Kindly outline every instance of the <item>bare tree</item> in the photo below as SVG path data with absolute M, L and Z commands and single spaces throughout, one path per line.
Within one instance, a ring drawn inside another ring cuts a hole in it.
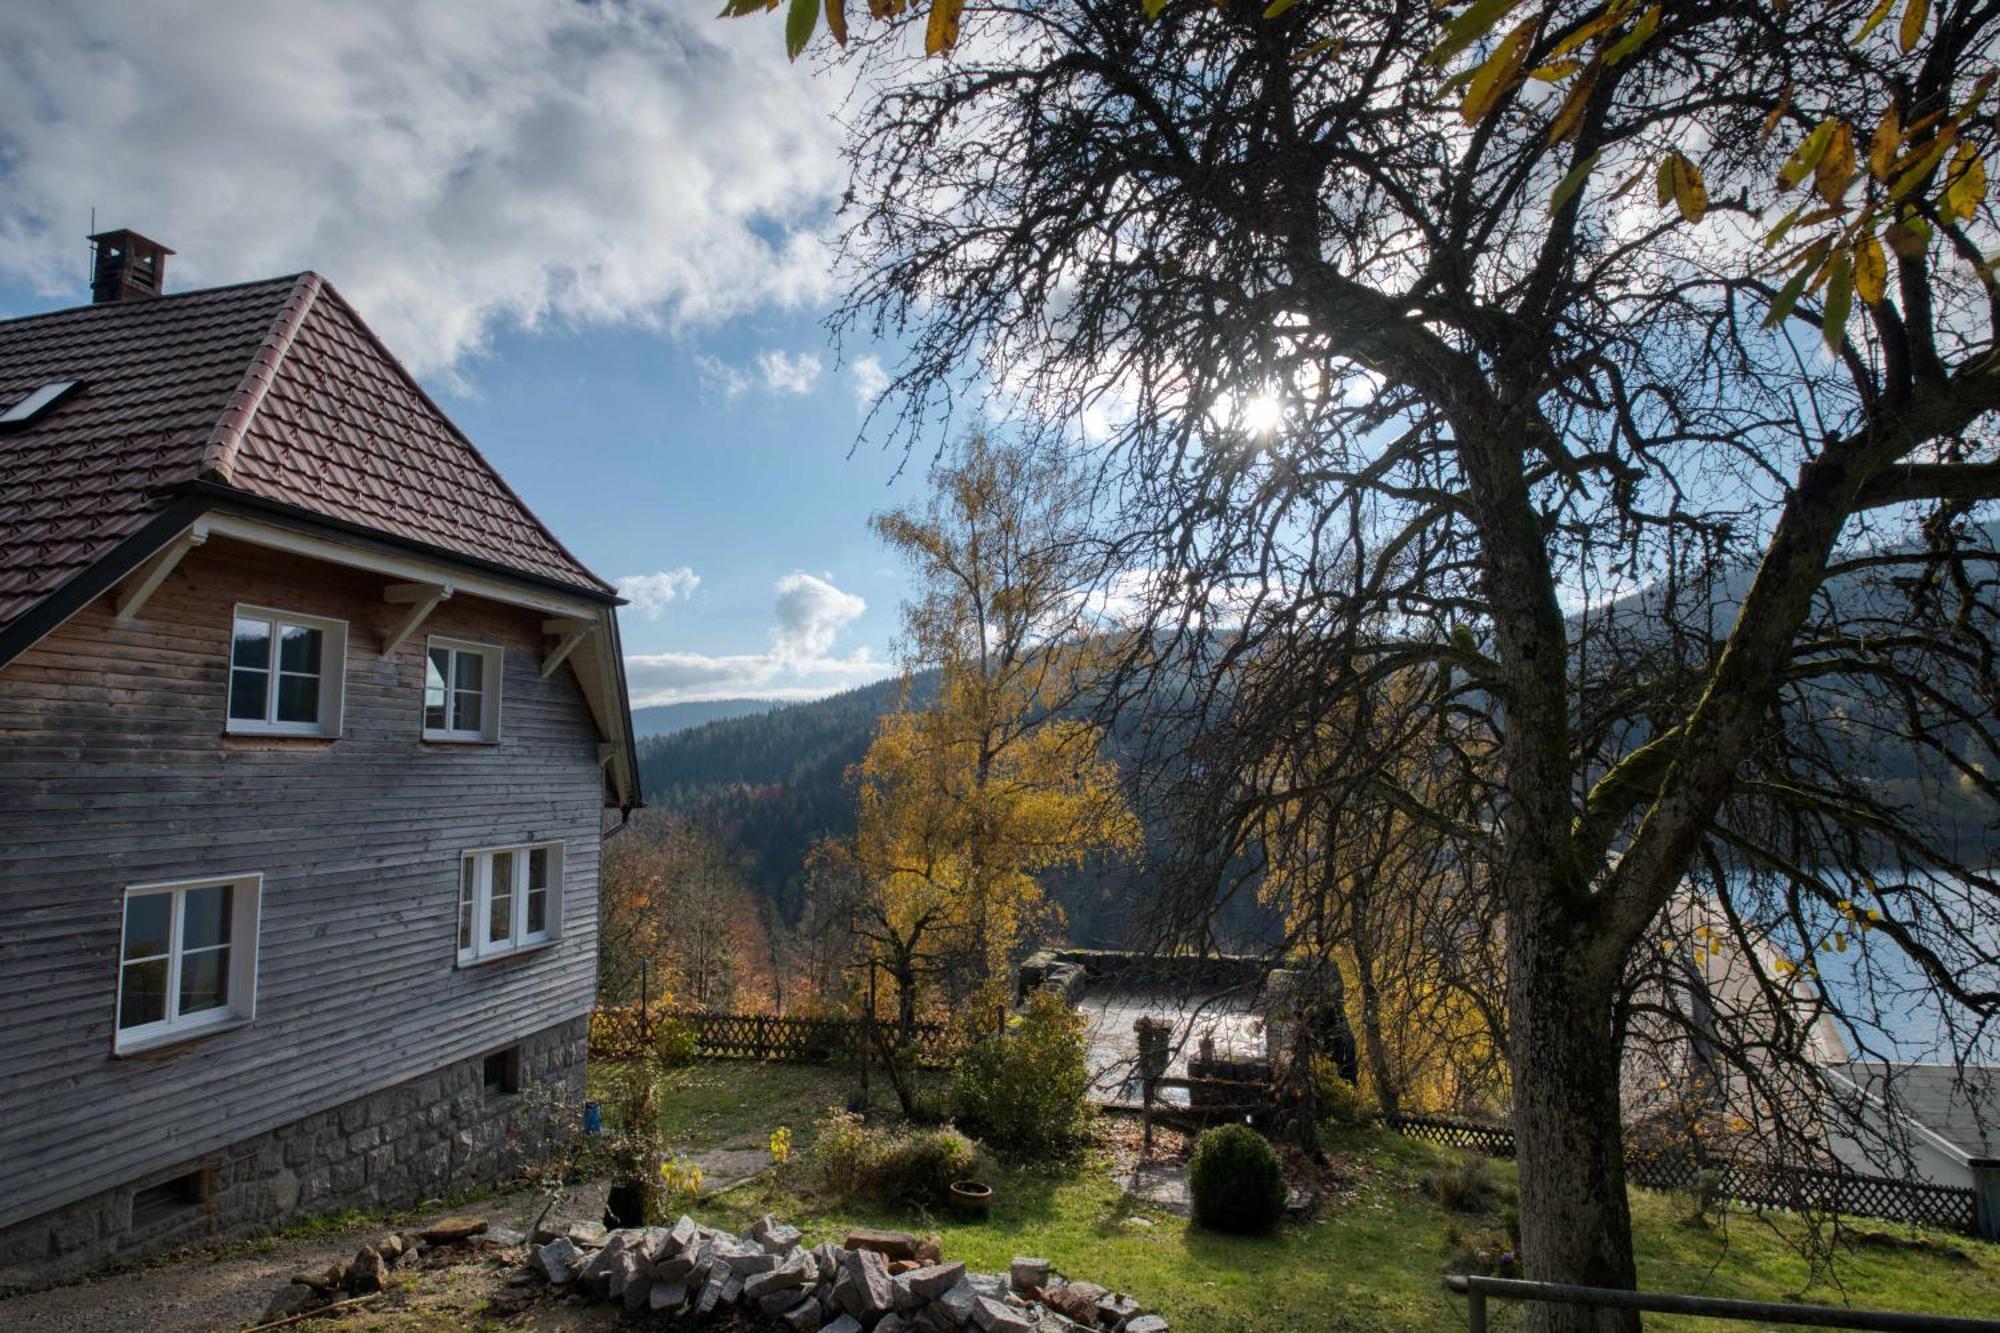
M 1321 774 L 1421 825 L 1484 876 L 1504 917 L 1506 1028 L 1522 1179 L 1523 1263 L 1530 1276 L 1614 1287 L 1634 1282 L 1618 1088 L 1634 971 L 1678 894 L 1700 894 L 1774 999 L 1799 1000 L 1800 979 L 1840 933 L 1876 972 L 1938 999 L 1969 1037 L 1999 1009 L 2000 892 L 1985 841 L 1936 817 L 1949 791 L 1990 812 L 1996 787 L 1994 535 L 1975 507 L 1997 495 L 1994 210 L 1983 181 L 1993 126 L 1979 113 L 2000 5 L 1954 0 L 1917 11 L 1917 40 L 1849 39 L 1873 5 L 1512 5 L 1504 39 L 1427 0 L 1300 0 L 1269 20 L 1259 0 L 1043 0 L 965 8 L 967 40 L 949 62 L 916 59 L 911 16 L 884 15 L 846 48 L 858 68 L 846 328 L 898 332 L 907 348 L 884 416 L 916 439 L 969 406 L 1032 418 L 1100 460 L 1095 502 L 1118 558 L 1117 588 L 1145 603 L 1123 684 L 1165 690 L 1184 704 L 1221 849 L 1241 845 L 1273 799 L 1263 755 L 1308 742 L 1319 717 L 1413 672 L 1432 684 L 1389 750 L 1425 756 L 1414 769 L 1377 759 Z M 1482 51 L 1470 86 L 1429 57 L 1458 32 Z M 1822 198 L 1775 220 L 1759 216 L 1774 178 Z M 1634 1320 L 1545 1307 L 1540 1327 L 1625 1327 Z M 1865 1033 L 1865 1015 L 1829 989 L 1820 1002 Z M 1903 787 L 1875 780 L 1885 752 L 1908 770 Z

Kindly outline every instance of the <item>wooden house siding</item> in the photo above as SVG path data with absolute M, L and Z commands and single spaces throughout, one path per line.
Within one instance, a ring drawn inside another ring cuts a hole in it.
M 594 997 L 597 861 L 603 789 L 597 733 L 569 668 L 540 680 L 540 615 L 461 595 L 446 602 L 385 662 L 383 637 L 408 609 L 383 602 L 384 579 L 215 538 L 183 560 L 130 625 L 116 622 L 110 593 L 0 671 L 0 1226 L 185 1161 L 586 1013 Z M 248 1026 L 123 1059 L 112 1055 L 123 893 L 127 885 L 242 872 L 263 873 L 255 1018 Z M 348 621 L 342 737 L 331 741 L 228 736 L 223 729 L 232 608 L 241 602 Z M 534 953 L 460 968 L 455 961 L 460 854 L 470 848 L 565 839 L 561 938 Z M 420 740 L 425 642 L 430 633 L 504 645 L 501 739 L 493 745 Z

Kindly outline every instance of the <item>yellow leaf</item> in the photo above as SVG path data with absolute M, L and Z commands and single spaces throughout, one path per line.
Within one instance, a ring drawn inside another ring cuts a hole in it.
M 1582 62 L 1575 59 L 1562 59 L 1536 68 L 1529 73 L 1529 78 L 1542 82 L 1557 82 L 1575 73 L 1583 67 Z
M 1649 40 L 1657 30 L 1661 17 L 1661 6 L 1653 5 L 1647 9 L 1627 32 L 1604 49 L 1602 59 L 1607 66 L 1615 66 Z
M 1947 174 L 1947 184 L 1941 200 L 1943 211 L 1961 221 L 1970 221 L 1986 194 L 1988 181 L 1983 159 L 1971 143 L 1967 142 L 1959 145 Z
M 1478 68 L 1461 103 L 1461 114 L 1466 124 L 1474 126 L 1492 112 L 1505 92 L 1514 85 L 1527 56 L 1535 22 L 1531 19 L 1516 26 Z
M 1817 125 L 1780 169 L 1779 182 L 1781 189 L 1788 190 L 1796 187 L 1816 166 L 1825 152 L 1833 134 L 1836 121 L 1826 120 Z
M 1267 20 L 1273 19 L 1280 16 L 1292 7 L 1298 0 L 1272 0 L 1262 12 L 1262 17 Z
M 1885 20 L 1894 7 L 1896 0 L 1880 0 L 1871 12 L 1862 26 L 1850 39 L 1850 45 L 1858 46 L 1869 34 Z
M 1849 125 L 1844 121 L 1836 121 L 1824 151 L 1815 166 L 1815 189 L 1828 204 L 1840 204 L 1854 173 L 1856 162 L 1853 133 Z
M 1697 167 L 1681 153 L 1671 153 L 1666 163 L 1669 191 L 1685 220 L 1692 223 L 1701 221 L 1708 205 L 1708 197 L 1703 179 Z
M 1926 27 L 1930 8 L 1930 0 L 1909 0 L 1899 27 L 1899 41 L 1902 52 L 1907 53 L 1913 49 L 1922 36 Z
M 1887 181 L 1896 155 L 1902 144 L 1904 137 L 1897 111 L 1892 105 L 1885 112 L 1872 137 L 1869 159 L 1870 170 L 1878 180 Z
M 1864 303 L 1871 305 L 1879 303 L 1884 299 L 1886 291 L 1886 258 L 1881 245 L 1872 234 L 1865 234 L 1855 243 L 1853 257 L 1855 290 Z
M 1574 137 L 1580 128 L 1584 112 L 1594 92 L 1598 78 L 1598 66 L 1592 65 L 1584 76 L 1573 83 L 1550 126 L 1546 141 L 1551 144 Z
M 959 26 L 965 0 L 931 0 L 926 32 L 925 47 L 927 55 L 936 55 L 948 52 L 954 48 L 959 34 Z

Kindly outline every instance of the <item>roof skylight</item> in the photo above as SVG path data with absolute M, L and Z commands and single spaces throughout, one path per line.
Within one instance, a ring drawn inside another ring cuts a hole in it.
M 34 390 L 0 415 L 0 429 L 15 429 L 30 422 L 81 386 L 81 380 L 48 382 Z

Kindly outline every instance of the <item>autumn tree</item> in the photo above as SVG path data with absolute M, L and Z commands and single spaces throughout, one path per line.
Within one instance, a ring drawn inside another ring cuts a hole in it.
M 640 997 L 642 965 L 654 1000 L 671 993 L 681 1003 L 700 1008 L 730 1008 L 764 976 L 763 958 L 768 952 L 759 915 L 747 889 L 716 839 L 692 822 L 649 811 L 636 816 L 623 832 L 606 842 L 599 898 L 599 992 L 609 1001 L 635 1004 Z
M 2000 494 L 1994 207 L 1987 188 L 1996 22 L 1992 0 L 1717 5 L 1413 0 L 1053 0 L 994 6 L 939 3 L 921 12 L 883 5 L 847 35 L 846 59 L 868 93 L 853 105 L 845 328 L 897 332 L 905 349 L 883 422 L 917 437 L 954 429 L 953 409 L 1013 410 L 1095 459 L 1090 494 L 1147 609 L 1126 680 L 1214 682 L 1190 707 L 1211 773 L 1256 774 L 1256 752 L 1293 742 L 1330 709 L 1412 669 L 1436 675 L 1429 740 L 1455 752 L 1454 781 L 1406 792 L 1386 764 L 1353 777 L 1483 867 L 1504 918 L 1506 1030 L 1521 1174 L 1523 1263 L 1530 1277 L 1614 1287 L 1634 1283 L 1618 1084 L 1628 976 L 1674 896 L 1693 880 L 1750 957 L 1778 956 L 1797 971 L 1870 912 L 1869 957 L 1899 967 L 1973 1035 L 1999 1007 L 2000 888 L 1983 844 L 1956 842 L 1917 801 L 1868 780 L 1870 756 L 1895 751 L 1927 792 L 1955 785 L 1992 808 L 1996 782 L 1994 534 L 1978 507 Z M 1255 782 L 1218 792 L 1213 817 L 1184 827 L 1220 835 L 1258 813 Z M 1536 1327 L 1629 1326 L 1632 1317 L 1537 1306 Z M 1234 666 L 1253 653 L 1267 666 L 1247 688 Z
M 1337 970 L 1345 1019 L 1357 1042 L 1362 1085 L 1387 1115 L 1402 1111 L 1486 1115 L 1506 1103 L 1498 917 L 1485 867 L 1464 857 L 1461 848 L 1355 775 L 1386 765 L 1397 790 L 1434 792 L 1441 775 L 1422 769 L 1450 759 L 1451 749 L 1424 742 L 1421 732 L 1435 722 L 1425 696 L 1435 684 L 1414 671 L 1392 679 L 1372 693 L 1344 699 L 1284 743 L 1259 748 L 1243 786 L 1257 794 L 1257 815 L 1242 824 L 1241 874 L 1254 877 L 1259 898 L 1282 917 L 1284 956 Z M 1206 791 L 1194 803 L 1207 810 L 1218 797 Z M 1243 671 L 1252 680 L 1262 664 L 1253 659 Z M 1229 775 L 1212 778 L 1233 789 Z
M 1055 923 L 1037 875 L 1136 847 L 1139 833 L 1097 725 L 1069 714 L 1087 680 L 1093 652 L 1079 598 L 1093 558 L 1072 478 L 1059 455 L 974 436 L 933 469 L 933 495 L 925 508 L 879 514 L 872 526 L 910 565 L 918 592 L 904 608 L 902 655 L 910 670 L 935 669 L 939 678 L 935 703 L 886 715 L 856 773 L 858 820 L 853 843 L 830 854 L 847 859 L 863 885 L 859 928 L 896 984 L 903 1030 L 916 1018 L 920 987 L 940 980 L 952 1010 L 973 1022 L 990 1021 L 1006 1001 L 1012 962 L 1021 945 Z

